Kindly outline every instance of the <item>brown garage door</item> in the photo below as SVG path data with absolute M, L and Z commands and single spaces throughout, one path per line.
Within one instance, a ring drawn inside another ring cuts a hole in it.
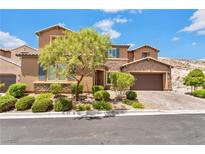
M 136 79 L 134 84 L 131 88 L 131 89 L 136 90 L 163 90 L 163 83 L 162 74 L 133 74 Z
M 4 75 L 0 74 L 0 81 L 4 83 L 6 85 L 4 87 L 0 89 L 0 92 L 5 92 L 9 86 L 10 85 L 14 83 L 16 83 L 16 75 L 11 74 L 7 75 L 9 74 L 6 75 L 2 74 Z

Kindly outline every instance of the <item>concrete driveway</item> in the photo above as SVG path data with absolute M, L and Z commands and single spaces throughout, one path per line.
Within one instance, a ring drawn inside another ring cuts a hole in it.
M 188 95 L 171 91 L 137 91 L 139 101 L 144 103 L 146 108 L 149 109 L 154 109 L 173 110 L 189 110 L 191 109 L 196 110 L 200 110 L 205 109 L 205 99 L 198 98 Z

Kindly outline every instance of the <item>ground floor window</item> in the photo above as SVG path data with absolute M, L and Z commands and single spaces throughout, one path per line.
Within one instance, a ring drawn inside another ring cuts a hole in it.
M 64 72 L 65 66 L 66 65 L 59 64 L 54 66 L 49 66 L 47 70 L 44 70 L 43 67 L 42 68 L 39 64 L 39 80 L 42 81 L 47 81 L 45 80 L 52 81 L 58 81 L 71 80 L 75 80 L 75 75 L 71 76 L 72 77 L 67 78 Z
M 39 80 L 46 80 L 46 70 L 42 69 L 44 68 L 39 65 Z
M 48 80 L 66 80 L 66 77 L 64 73 L 65 66 L 61 64 L 60 64 L 53 66 L 49 66 L 48 69 L 47 73 L 48 77 Z
M 110 76 L 111 72 L 106 72 L 106 84 L 109 85 L 111 84 L 111 81 Z

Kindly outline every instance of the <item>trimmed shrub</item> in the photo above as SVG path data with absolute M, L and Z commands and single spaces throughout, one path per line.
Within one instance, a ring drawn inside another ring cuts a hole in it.
M 70 99 L 64 98 L 63 97 L 58 99 L 57 99 L 54 105 L 54 110 L 57 112 L 64 111 L 68 111 L 72 109 L 72 101 Z
M 75 83 L 71 84 L 71 93 L 74 94 L 75 94 L 77 89 L 77 85 L 78 84 Z M 78 88 L 78 93 L 80 93 L 78 94 L 83 93 L 83 85 L 81 83 Z
M 0 112 L 8 111 L 14 108 L 15 106 L 15 104 L 17 100 L 16 98 L 10 95 L 4 95 L 6 96 L 1 96 L 0 99 Z
M 144 105 L 141 103 L 136 103 L 136 102 L 132 104 L 132 106 L 133 108 L 142 109 L 144 108 Z
M 41 98 L 43 99 L 39 99 L 34 102 L 31 109 L 32 109 L 32 112 L 45 112 L 51 110 L 53 107 L 52 100 L 47 98 Z
M 95 92 L 94 96 L 95 100 L 100 101 L 104 100 L 105 101 L 109 101 L 110 97 L 110 94 L 106 91 L 103 90 Z
M 99 110 L 111 110 L 112 109 L 112 105 L 108 102 L 104 101 L 101 101 L 93 103 L 93 108 Z
M 53 95 L 54 94 L 48 93 L 41 93 L 43 94 L 39 94 L 36 98 L 36 101 L 38 101 L 42 99 L 52 99 Z
M 77 104 L 76 107 L 77 111 L 84 111 L 91 110 L 91 105 L 89 104 Z
M 22 111 L 25 110 L 30 109 L 35 100 L 36 99 L 32 96 L 26 96 L 18 100 L 16 104 L 15 103 L 15 107 L 18 111 Z
M 57 95 L 62 92 L 63 88 L 61 84 L 57 83 L 52 83 L 49 88 L 51 93 L 55 95 Z
M 22 83 L 16 83 L 11 85 L 10 85 L 7 92 L 8 94 L 14 96 L 16 98 L 22 97 L 24 94 L 26 88 L 26 84 Z
M 104 86 L 100 85 L 94 85 L 92 88 L 92 92 L 93 94 L 98 91 L 104 90 Z
M 4 87 L 5 85 L 6 84 L 0 81 L 0 89 Z
M 199 89 L 201 90 L 196 90 L 192 92 L 192 95 L 197 96 L 195 97 L 205 98 L 205 89 Z
M 137 96 L 137 93 L 133 91 L 127 91 L 126 94 L 126 98 L 130 100 L 136 100 Z
M 129 105 L 133 105 L 131 104 L 137 103 L 135 101 L 127 99 L 126 99 L 122 101 L 124 102 L 122 103 Z

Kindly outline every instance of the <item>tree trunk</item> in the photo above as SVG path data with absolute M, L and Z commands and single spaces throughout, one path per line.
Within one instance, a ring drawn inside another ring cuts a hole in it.
M 75 94 L 75 101 L 76 103 L 79 99 L 79 86 L 83 78 L 83 76 L 82 74 L 79 80 L 77 80 L 77 82 Z

